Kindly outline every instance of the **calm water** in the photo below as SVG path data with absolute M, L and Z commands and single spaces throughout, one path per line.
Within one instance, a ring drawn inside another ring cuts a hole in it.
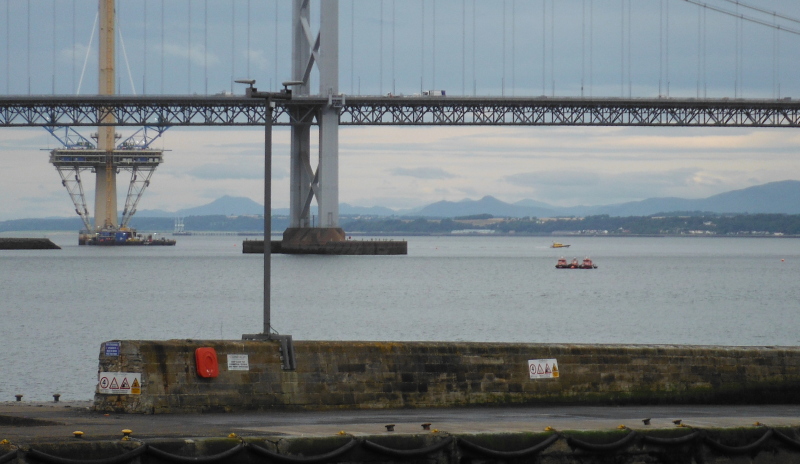
M 273 260 L 272 326 L 299 339 L 350 340 L 436 340 L 597 343 L 663 343 L 729 345 L 800 345 L 800 284 L 800 239 L 714 238 L 623 238 L 589 237 L 559 238 L 573 247 L 560 250 L 548 248 L 552 240 L 546 237 L 411 237 L 408 257 L 275 256 Z M 25 394 L 25 400 L 51 400 L 54 392 L 62 393 L 62 400 L 85 400 L 93 397 L 100 343 L 111 339 L 240 339 L 243 333 L 259 332 L 262 325 L 262 256 L 241 254 L 241 237 L 179 237 L 177 247 L 130 248 L 78 247 L 73 232 L 47 235 L 64 248 L 60 251 L 0 251 L 0 401 L 12 401 L 15 393 Z M 559 257 L 592 257 L 598 270 L 558 270 L 553 267 Z

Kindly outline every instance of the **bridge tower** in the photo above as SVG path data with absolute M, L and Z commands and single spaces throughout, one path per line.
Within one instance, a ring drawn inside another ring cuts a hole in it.
M 117 228 L 116 170 L 113 164 L 113 152 L 116 141 L 115 126 L 98 126 L 97 143 L 98 149 L 105 154 L 105 163 L 95 166 L 96 176 L 95 205 L 95 229 Z M 98 92 L 100 96 L 115 95 L 115 0 L 99 0 L 99 71 Z M 101 122 L 112 123 L 116 121 L 113 115 L 107 115 Z
M 339 111 L 345 101 L 338 91 L 338 38 L 339 0 L 320 0 L 320 29 L 315 38 L 311 32 L 310 17 L 310 0 L 294 0 L 292 20 L 292 78 L 295 84 L 292 96 L 301 97 L 310 95 L 310 79 L 312 70 L 315 65 L 319 73 L 319 96 L 327 97 L 328 103 L 310 114 L 299 109 L 292 115 L 290 171 L 290 226 L 284 233 L 284 243 L 291 244 L 323 245 L 330 241 L 340 241 L 345 239 L 344 232 L 339 226 L 338 170 L 338 137 Z M 318 162 L 315 170 L 311 164 L 311 127 L 315 119 L 319 127 Z M 312 221 L 311 204 L 314 199 L 318 204 L 318 221 Z
M 64 146 L 51 151 L 50 161 L 56 168 L 74 204 L 76 213 L 82 218 L 85 229 L 78 243 L 86 243 L 90 236 L 102 230 L 109 232 L 128 230 L 128 225 L 156 167 L 163 161 L 163 151 L 149 148 L 150 144 L 166 130 L 166 126 L 146 126 L 121 142 L 113 124 L 116 120 L 114 113 L 110 112 L 101 119 L 102 125 L 92 137 L 97 142 L 92 142 L 70 127 L 46 127 Z M 111 96 L 116 94 L 115 83 L 115 0 L 99 0 L 99 71 L 98 90 L 99 96 Z M 87 171 L 95 173 L 94 227 L 92 225 L 86 202 L 81 173 Z M 117 174 L 123 170 L 132 173 L 122 217 L 118 221 L 117 198 Z

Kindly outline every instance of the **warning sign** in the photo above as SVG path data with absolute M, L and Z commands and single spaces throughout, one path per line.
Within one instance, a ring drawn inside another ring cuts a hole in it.
M 249 371 L 249 358 L 247 354 L 228 354 L 227 357 L 228 371 L 238 370 Z
M 558 378 L 559 376 L 559 372 L 556 359 L 535 359 L 528 361 L 529 374 L 531 379 Z
M 101 372 L 98 379 L 98 393 L 105 394 L 141 394 L 141 373 L 127 373 L 117 372 L 115 373 Z

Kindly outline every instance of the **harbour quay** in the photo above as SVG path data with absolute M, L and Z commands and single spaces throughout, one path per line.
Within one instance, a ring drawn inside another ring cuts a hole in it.
M 0 238 L 0 250 L 30 250 L 53 249 L 62 249 L 48 238 Z
M 409 408 L 543 404 L 621 405 L 626 404 L 800 404 L 800 347 L 722 347 L 718 346 L 437 342 L 299 341 L 289 343 L 279 340 L 126 340 L 104 342 L 99 353 L 99 383 L 93 406 L 99 411 L 154 414 L 264 410 L 315 410 Z
M 394 463 L 421 462 L 441 464 L 520 462 L 561 463 L 720 463 L 741 462 L 787 463 L 800 461 L 800 348 L 670 345 L 617 345 L 439 342 L 236 340 L 110 340 L 100 346 L 96 395 L 92 402 L 25 402 L 22 394 L 13 402 L 0 403 L 0 463 L 160 463 L 173 462 Z

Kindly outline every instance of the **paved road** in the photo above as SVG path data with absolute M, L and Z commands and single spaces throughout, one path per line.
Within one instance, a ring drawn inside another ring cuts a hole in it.
M 342 431 L 357 435 L 372 435 L 422 432 L 422 423 L 432 423 L 431 428 L 450 433 L 469 434 L 495 432 L 541 431 L 548 426 L 561 430 L 608 430 L 623 425 L 633 429 L 674 428 L 673 420 L 681 419 L 685 425 L 703 428 L 748 427 L 757 422 L 772 426 L 800 426 L 800 405 L 718 406 L 689 405 L 604 407 L 600 406 L 526 406 L 430 409 L 305 412 L 264 412 L 213 414 L 136 415 L 95 413 L 89 410 L 90 402 L 56 403 L 0 402 L 0 440 L 6 439 L 16 444 L 71 440 L 73 431 L 79 430 L 85 433 L 84 440 L 120 438 L 122 429 L 132 429 L 136 438 L 223 437 L 233 432 L 241 436 L 330 436 Z M 395 424 L 395 432 L 387 432 L 385 424 Z M 645 426 L 641 419 L 651 417 L 651 425 Z

